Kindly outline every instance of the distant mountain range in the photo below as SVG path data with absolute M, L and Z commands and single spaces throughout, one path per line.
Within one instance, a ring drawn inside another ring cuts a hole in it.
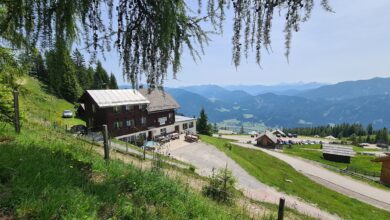
M 215 85 L 205 85 L 166 89 L 181 105 L 179 112 L 186 115 L 195 116 L 199 114 L 200 108 L 204 107 L 209 117 L 209 120 L 213 122 L 219 122 L 233 119 L 242 123 L 246 122 L 263 123 L 268 126 L 277 127 L 290 127 L 324 125 L 332 123 L 341 123 L 345 122 L 352 123 L 358 122 L 364 124 L 373 123 L 375 127 L 390 127 L 390 78 L 374 78 L 367 80 L 351 81 L 343 82 L 332 85 L 326 85 L 317 83 L 269 86 L 229 86 L 223 87 Z
M 281 84 L 268 86 L 266 85 L 236 85 L 224 86 L 225 89 L 232 91 L 239 90 L 244 91 L 252 95 L 256 95 L 268 93 L 273 93 L 279 95 L 295 95 L 299 93 L 304 91 L 318 88 L 327 84 L 320 83 L 314 82 L 310 82 L 312 83 L 301 83 Z

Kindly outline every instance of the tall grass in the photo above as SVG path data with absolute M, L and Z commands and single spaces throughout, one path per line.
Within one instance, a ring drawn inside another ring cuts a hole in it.
M 237 206 L 227 206 L 219 204 L 193 191 L 183 183 L 170 179 L 162 172 L 154 172 L 140 169 L 130 164 L 126 164 L 118 160 L 105 161 L 95 150 L 95 146 L 91 143 L 76 138 L 62 130 L 53 129 L 53 124 L 78 124 L 83 122 L 78 119 L 62 119 L 61 114 L 64 109 L 71 109 L 73 105 L 65 101 L 44 93 L 36 80 L 26 77 L 25 90 L 21 96 L 22 111 L 26 115 L 20 135 L 15 135 L 11 126 L 0 124 L 0 216 L 21 219 L 160 219 L 234 219 L 238 215 L 242 219 L 250 219 L 249 215 L 241 208 Z

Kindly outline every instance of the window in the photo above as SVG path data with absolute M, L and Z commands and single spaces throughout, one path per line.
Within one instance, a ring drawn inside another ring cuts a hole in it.
M 159 123 L 159 125 L 165 125 L 167 120 L 167 117 L 162 117 L 158 119 Z
M 169 113 L 168 117 L 169 119 L 173 119 L 173 113 Z
M 141 125 L 146 125 L 146 124 L 147 120 L 146 122 L 146 117 L 141 117 Z
M 126 105 L 125 107 L 125 111 L 132 111 L 134 106 L 130 105 Z
M 92 112 L 95 113 L 96 112 L 96 108 L 95 104 L 92 104 Z
M 188 128 L 188 124 L 186 123 L 185 122 L 182 126 L 184 131 L 185 130 Z
M 166 128 L 164 128 L 160 129 L 160 131 L 161 135 L 165 135 L 166 133 Z
M 114 128 L 118 129 L 122 127 L 123 124 L 122 121 L 117 121 L 115 122 L 114 123 Z
M 139 105 L 139 109 L 141 110 L 145 110 L 146 109 L 146 105 Z
M 190 122 L 189 124 L 189 128 L 193 128 L 194 126 L 194 122 Z
M 126 126 L 129 127 L 134 127 L 134 120 L 126 120 Z
M 115 113 L 119 113 L 121 110 L 120 106 L 114 106 L 113 109 L 114 114 Z

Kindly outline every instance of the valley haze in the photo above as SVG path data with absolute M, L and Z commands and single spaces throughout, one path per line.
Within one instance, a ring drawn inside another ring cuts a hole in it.
M 375 128 L 390 127 L 390 116 L 387 112 L 390 107 L 390 78 L 383 78 L 377 77 L 370 79 L 340 82 L 335 84 L 329 84 L 313 82 L 309 83 L 294 83 L 271 85 L 200 85 L 171 88 L 165 88 L 179 103 L 181 107 L 177 112 L 191 116 L 198 116 L 200 109 L 204 107 L 208 115 L 210 122 L 237 127 L 244 125 L 262 125 L 266 127 L 307 127 L 321 125 L 347 123 L 360 123 L 364 125 L 372 123 Z

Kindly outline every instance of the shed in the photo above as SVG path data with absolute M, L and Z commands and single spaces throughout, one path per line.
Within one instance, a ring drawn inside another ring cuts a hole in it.
M 350 163 L 350 158 L 353 157 L 354 157 L 355 153 L 353 150 L 353 148 L 349 146 L 345 146 L 329 144 L 323 144 L 322 150 L 324 159 L 331 161 L 346 163 Z
M 332 140 L 334 140 L 338 139 L 331 135 L 327 136 L 324 138 Z
M 279 129 L 275 129 L 277 130 L 272 131 L 272 134 L 275 135 L 279 135 L 285 137 L 286 135 L 284 132 Z
M 376 162 L 381 162 L 382 164 L 382 166 L 380 180 L 384 185 L 390 186 L 390 154 L 385 155 L 387 156 L 377 158 L 371 161 Z
M 260 134 L 256 140 L 257 146 L 268 148 L 275 148 L 277 146 L 278 142 L 278 140 L 276 136 L 269 132 L 265 132 L 261 134 Z

